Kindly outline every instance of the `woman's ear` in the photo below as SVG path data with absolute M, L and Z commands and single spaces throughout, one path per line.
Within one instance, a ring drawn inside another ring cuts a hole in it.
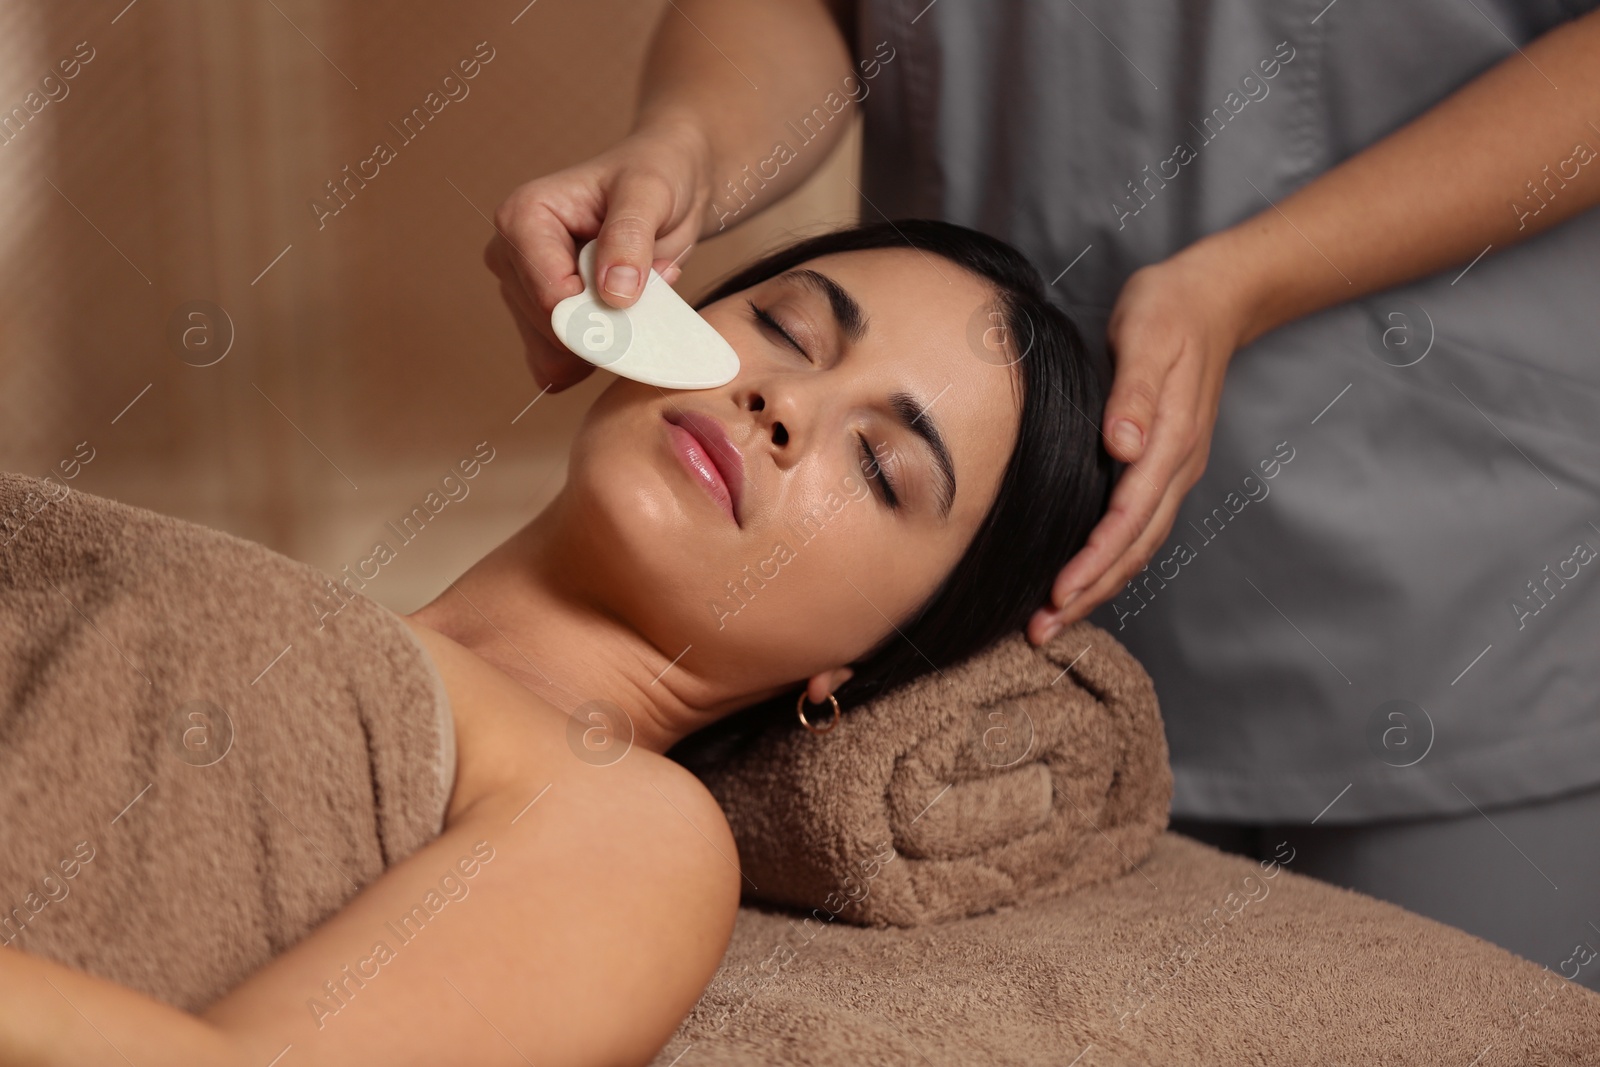
M 807 698 L 812 704 L 825 702 L 830 694 L 853 675 L 853 670 L 848 667 L 840 667 L 811 676 L 807 686 Z

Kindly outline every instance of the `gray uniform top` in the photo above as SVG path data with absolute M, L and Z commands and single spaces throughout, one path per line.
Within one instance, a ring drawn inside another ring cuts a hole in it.
M 1174 814 L 1239 821 L 1349 821 L 1452 812 L 1546 796 L 1600 782 L 1600 210 L 1588 211 L 1540 235 L 1437 274 L 1296 320 L 1240 349 L 1229 369 L 1207 467 L 1148 568 L 1122 596 L 1091 615 L 1143 661 L 1162 701 L 1175 777 Z M 852 95 L 866 91 L 861 217 L 940 217 L 1012 241 L 1037 263 L 1102 360 L 1105 323 L 1122 284 L 1134 270 L 1253 215 L 1399 127 L 1540 34 L 1594 6 L 1597 0 L 1213 0 L 861 0 L 857 54 L 877 59 Z M 1563 195 L 1564 179 L 1600 166 L 1600 128 L 1576 124 L 1567 149 L 1529 167 L 1527 187 L 1505 189 L 1504 212 L 1522 218 Z M 1471 169 L 1482 157 L 1465 142 L 1442 164 Z

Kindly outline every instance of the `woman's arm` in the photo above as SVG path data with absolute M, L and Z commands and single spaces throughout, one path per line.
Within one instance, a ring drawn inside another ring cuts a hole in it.
M 1225 369 L 1235 349 L 1293 319 L 1508 247 L 1600 202 L 1600 10 L 1554 28 L 1389 135 L 1257 214 L 1129 277 L 1107 325 L 1118 368 L 1102 426 L 1109 451 L 1136 465 L 1120 477 L 1109 511 L 1054 583 L 1050 605 L 1036 612 L 1028 631 L 1035 641 L 1047 640 L 1052 624 L 1076 621 L 1117 591 L 1145 565 L 1169 534 L 1180 502 L 1205 469 Z M 1124 422 L 1136 431 L 1130 444 L 1117 439 Z
M 215 1028 L 192 1015 L 121 986 L 16 949 L 0 946 L 0 1065 L 7 1067 L 52 1067 L 59 1064 L 136 1064 L 140 1067 L 209 1067 L 235 1067 L 239 1062 L 234 1044 Z
M 438 838 L 384 874 L 321 926 L 196 1017 L 111 983 L 20 952 L 0 952 L 0 1063 L 44 1067 L 211 1065 L 218 1067 L 340 1067 L 360 1063 L 430 1067 L 450 1063 L 494 1065 L 646 1064 L 670 1037 L 715 972 L 731 934 L 740 892 L 736 847 L 717 803 L 692 774 L 670 760 L 640 750 L 607 768 L 580 764 L 478 803 Z

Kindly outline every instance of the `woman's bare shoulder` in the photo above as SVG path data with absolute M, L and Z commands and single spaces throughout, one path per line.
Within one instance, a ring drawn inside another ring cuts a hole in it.
M 532 1058 L 545 1065 L 649 1064 L 694 1006 L 722 960 L 735 923 L 741 884 L 730 837 L 685 780 L 643 760 L 633 770 L 528 783 L 527 795 L 498 792 L 475 805 L 436 838 L 391 868 L 311 934 L 262 968 L 204 1014 L 230 1041 L 262 1063 L 291 1044 L 298 1063 L 320 1067 L 356 1062 L 401 1063 L 464 1062 L 515 1067 Z
M 696 776 L 666 756 L 636 746 L 613 753 L 596 751 L 585 733 L 596 729 L 592 723 L 575 724 L 571 716 L 504 674 L 446 635 L 402 616 L 430 653 L 450 699 L 456 741 L 457 774 L 445 822 L 448 828 L 474 806 L 492 799 L 528 803 L 543 785 L 566 781 L 597 785 L 626 776 L 654 783 L 716 824 L 720 833 L 729 833 L 720 808 Z
M 565 715 L 436 632 L 413 626 L 436 660 L 458 715 L 458 784 L 444 832 L 368 886 L 322 926 L 238 987 L 205 1014 L 244 1048 L 277 1051 L 290 1042 L 303 1063 L 448 1061 L 515 1065 L 537 1049 L 540 1063 L 648 1063 L 693 1006 L 718 966 L 733 930 L 742 885 L 736 848 L 720 806 L 693 774 L 660 754 L 639 749 L 606 766 L 583 760 L 568 747 Z

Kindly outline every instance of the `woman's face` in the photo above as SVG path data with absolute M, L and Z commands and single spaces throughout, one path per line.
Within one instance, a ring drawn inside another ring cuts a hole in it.
M 565 496 L 584 557 L 572 569 L 604 606 L 688 670 L 729 681 L 737 694 L 773 691 L 855 660 L 887 636 L 927 599 L 961 557 L 994 499 L 1017 435 L 1020 410 L 1012 366 L 968 341 L 991 303 L 989 283 L 942 258 L 904 248 L 830 254 L 701 309 L 704 317 L 736 349 L 742 368 L 733 382 L 711 390 L 667 390 L 620 378 L 593 404 L 574 441 Z

